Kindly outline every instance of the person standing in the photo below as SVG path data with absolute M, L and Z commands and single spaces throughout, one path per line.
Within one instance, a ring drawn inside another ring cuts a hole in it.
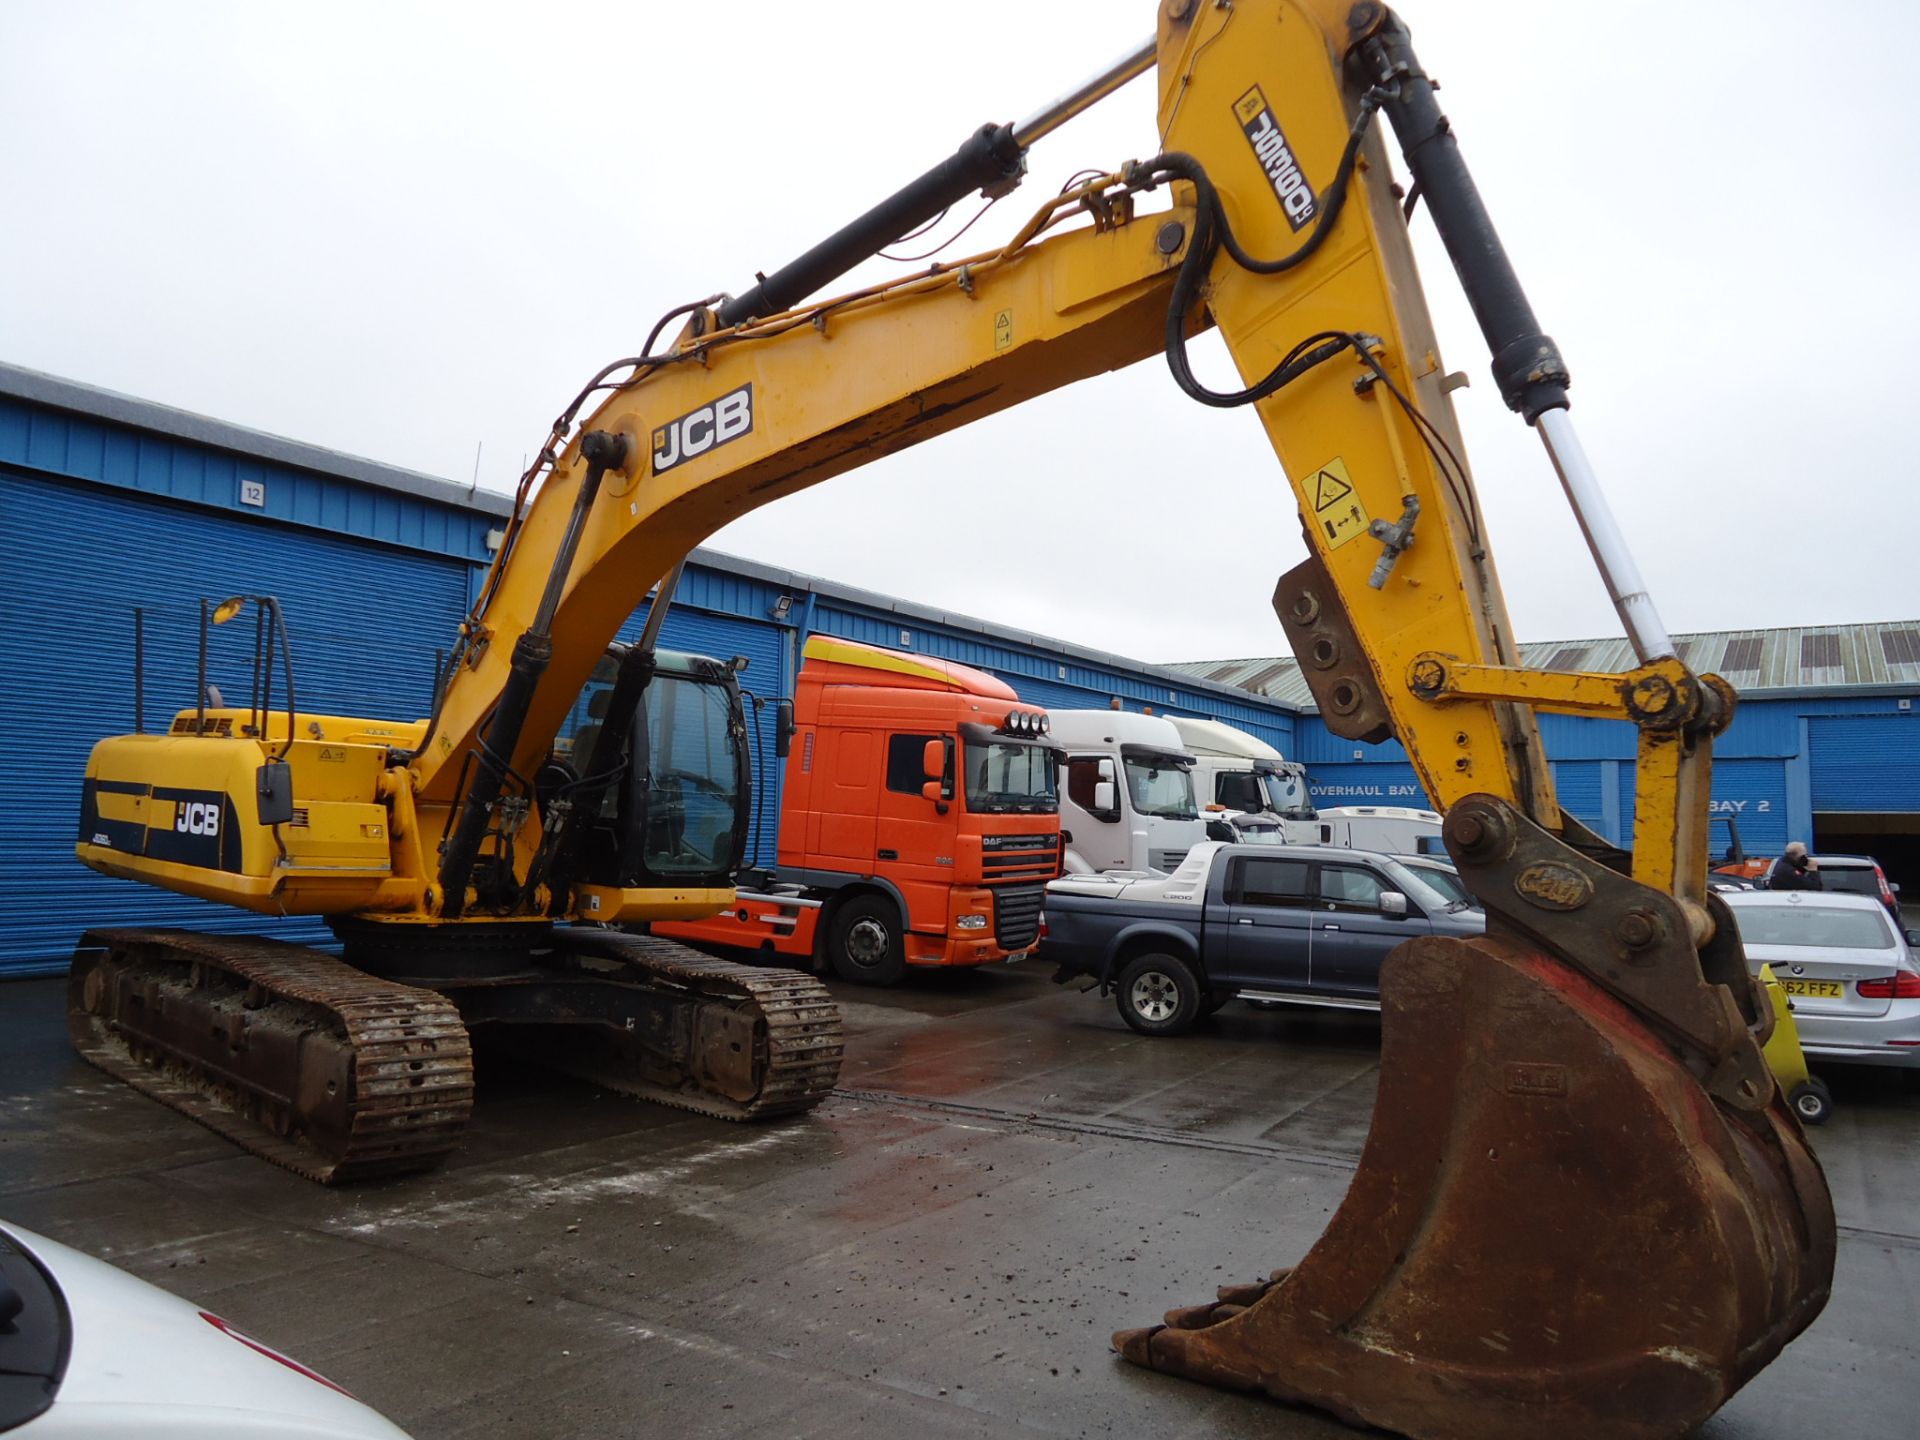
M 1788 843 L 1782 856 L 1774 861 L 1766 876 L 1765 888 L 1776 890 L 1822 890 L 1823 886 L 1817 868 L 1809 855 L 1804 843 L 1796 841 Z

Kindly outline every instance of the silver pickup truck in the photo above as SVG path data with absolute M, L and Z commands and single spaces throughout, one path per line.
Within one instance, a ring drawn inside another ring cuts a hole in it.
M 1230 1000 L 1377 1009 L 1380 964 L 1395 945 L 1418 935 L 1473 936 L 1485 931 L 1484 912 L 1440 890 L 1411 865 L 1379 853 L 1320 847 L 1205 843 L 1194 846 L 1172 875 L 1132 873 L 1068 876 L 1049 883 L 1045 905 L 1047 956 L 1057 962 L 1056 984 L 1087 976 L 1115 995 L 1121 1017 L 1143 1035 L 1176 1035 Z

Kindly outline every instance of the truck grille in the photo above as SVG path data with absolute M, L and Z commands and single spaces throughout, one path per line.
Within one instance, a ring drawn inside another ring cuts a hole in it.
M 988 883 L 1019 878 L 1050 879 L 1057 875 L 1059 866 L 1059 853 L 1056 846 L 1041 851 L 984 853 L 982 857 L 982 880 Z
M 997 944 L 1003 949 L 1011 951 L 1027 949 L 1037 940 L 1045 887 L 1038 884 L 1005 884 L 993 887 L 995 936 Z
M 1187 849 L 1162 849 L 1150 851 L 1149 862 L 1152 867 L 1170 874 L 1176 870 L 1187 854 Z

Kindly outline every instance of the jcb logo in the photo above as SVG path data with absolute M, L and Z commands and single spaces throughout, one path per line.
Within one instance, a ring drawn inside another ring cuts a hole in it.
M 1233 108 L 1257 159 L 1266 173 L 1291 228 L 1297 232 L 1315 217 L 1318 208 L 1315 194 L 1304 175 L 1260 88 L 1256 86 L 1238 100 Z
M 753 427 L 752 387 L 749 383 L 690 413 L 654 429 L 652 463 L 654 474 L 660 474 L 750 432 Z
M 179 833 L 212 837 L 218 835 L 220 820 L 220 808 L 214 804 L 199 802 L 181 802 L 176 805 L 176 817 L 175 830 Z

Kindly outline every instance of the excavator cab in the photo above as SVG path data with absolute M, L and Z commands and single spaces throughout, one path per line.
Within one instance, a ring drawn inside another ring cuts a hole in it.
M 591 884 L 620 888 L 683 885 L 707 887 L 729 884 L 743 857 L 752 796 L 751 768 L 737 665 L 693 654 L 614 644 L 596 666 L 558 736 L 537 786 L 543 813 L 554 814 L 556 805 L 571 808 L 580 833 L 574 876 Z

